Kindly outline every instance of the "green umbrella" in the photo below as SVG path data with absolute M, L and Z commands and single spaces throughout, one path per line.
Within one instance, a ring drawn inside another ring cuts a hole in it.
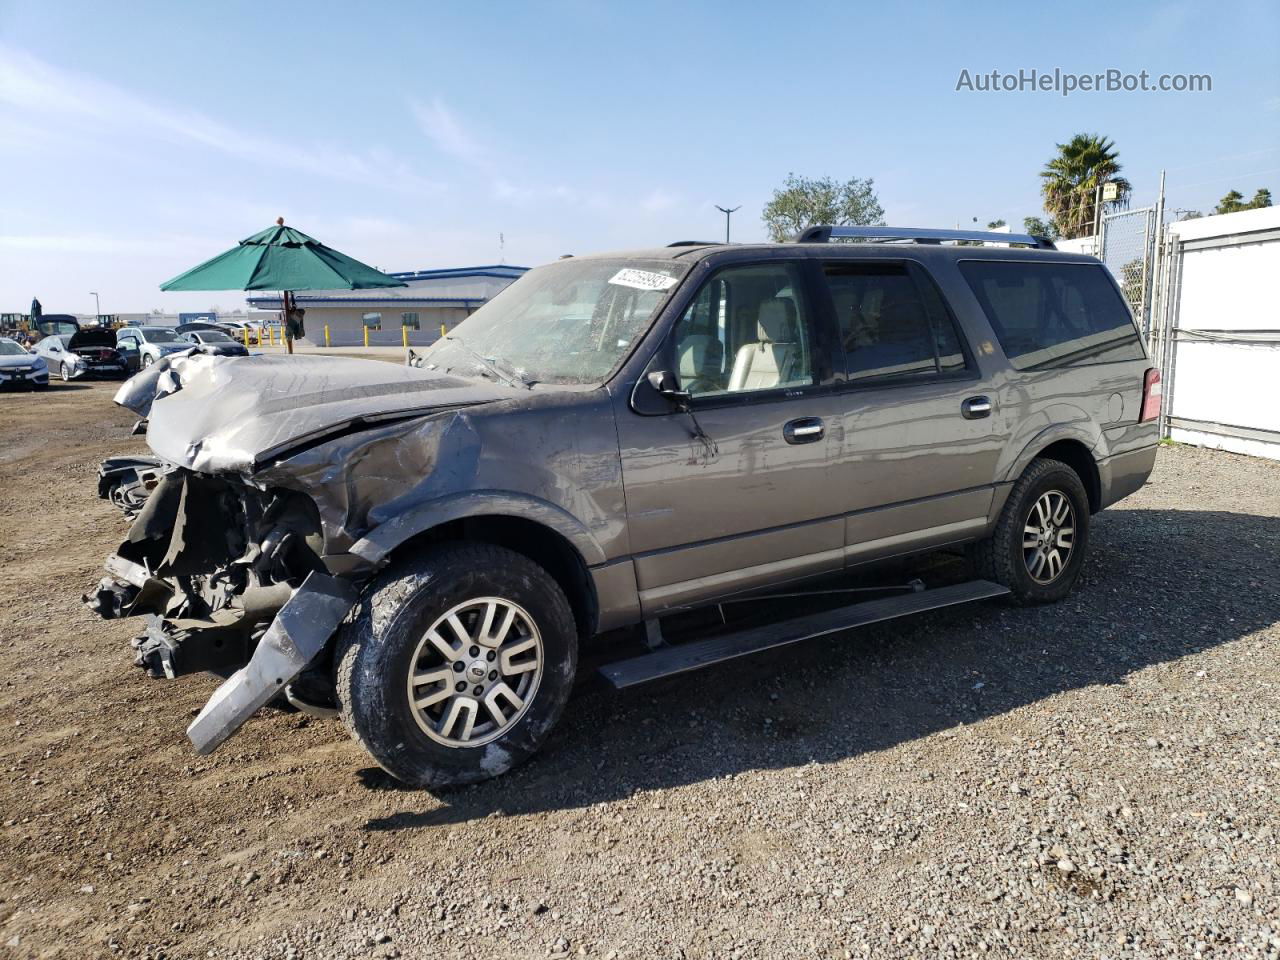
M 160 285 L 163 291 L 254 290 L 282 290 L 282 303 L 286 317 L 290 308 L 291 292 L 303 290 L 358 289 L 402 287 L 406 284 L 324 245 L 298 230 L 284 226 L 283 219 L 278 219 L 276 225 L 243 240 L 235 247 Z

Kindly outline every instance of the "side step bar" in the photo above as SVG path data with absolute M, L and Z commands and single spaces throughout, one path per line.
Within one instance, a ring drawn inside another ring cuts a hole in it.
M 892 597 L 862 602 L 773 624 L 750 628 L 726 635 L 664 647 L 650 653 L 604 665 L 598 671 L 615 689 L 624 689 L 663 677 L 686 672 L 777 647 L 883 621 L 969 602 L 995 598 L 1009 594 L 1009 588 L 984 580 L 966 582 Z

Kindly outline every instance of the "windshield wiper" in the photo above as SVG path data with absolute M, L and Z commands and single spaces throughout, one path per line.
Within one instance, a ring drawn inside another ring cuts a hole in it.
M 504 370 L 497 358 L 486 357 L 469 347 L 458 337 L 447 334 L 446 339 L 456 344 L 468 354 L 478 361 L 486 369 L 508 383 L 512 386 L 520 386 L 531 390 L 533 382 L 520 371 L 510 368 L 510 364 L 503 361 L 510 370 Z

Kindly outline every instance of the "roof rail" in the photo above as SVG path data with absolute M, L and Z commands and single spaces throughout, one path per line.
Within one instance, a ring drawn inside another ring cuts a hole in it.
M 668 248 L 693 246 L 717 245 L 717 241 L 682 240 L 667 244 Z
M 821 225 L 807 228 L 796 239 L 796 243 L 825 243 L 834 240 L 858 240 L 867 242 L 886 241 L 907 241 L 924 244 L 939 244 L 945 241 L 971 241 L 1030 246 L 1035 248 L 1052 250 L 1056 248 L 1050 239 L 1033 235 L 990 231 L 866 226 L 839 226 Z

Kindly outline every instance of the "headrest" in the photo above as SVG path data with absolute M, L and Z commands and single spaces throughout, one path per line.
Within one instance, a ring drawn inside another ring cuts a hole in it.
M 794 301 L 788 298 L 775 297 L 762 301 L 758 312 L 757 321 L 760 339 L 764 341 L 779 343 L 796 342 L 796 311 Z

